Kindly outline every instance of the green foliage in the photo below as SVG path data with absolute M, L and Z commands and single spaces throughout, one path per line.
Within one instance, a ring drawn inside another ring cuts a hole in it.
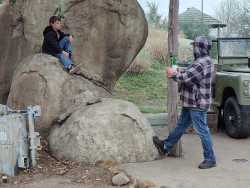
M 168 22 L 166 17 L 164 18 L 163 19 L 163 14 L 159 14 L 158 9 L 158 4 L 157 4 L 154 2 L 150 2 L 146 1 L 147 5 L 148 9 L 149 7 L 149 12 L 146 12 L 146 17 L 148 22 L 149 28 L 155 28 L 163 30 L 168 30 Z
M 124 75 L 116 82 L 115 91 L 116 92 L 123 92 L 132 93 L 137 92 L 146 94 L 147 98 L 153 101 L 161 101 L 167 99 L 166 75 L 164 71 L 149 70 L 151 71 L 141 75 Z M 127 100 L 129 99 L 127 98 L 122 98 Z
M 155 70 L 162 70 L 166 68 L 167 67 L 167 63 L 162 62 L 164 63 L 156 62 L 152 62 L 151 64 L 151 68 Z
M 10 4 L 12 8 L 14 5 L 18 0 L 0 0 L 0 4 L 1 4 L 8 1 Z M 23 3 L 28 0 L 19 0 L 20 1 Z
M 138 99 L 133 99 L 129 98 L 125 98 L 122 100 L 128 101 L 134 103 L 139 103 L 141 101 Z
M 146 108 L 140 107 L 139 110 L 141 113 L 167 113 L 167 109 L 160 109 Z M 178 107 L 178 112 L 180 113 L 182 109 L 182 107 Z
M 204 36 L 209 36 L 209 31 L 211 28 L 210 26 L 201 23 L 201 20 L 198 20 L 194 18 L 193 19 L 187 20 L 184 21 L 186 22 L 179 22 L 179 31 L 182 31 L 183 33 L 186 37 L 188 39 L 194 40 L 195 38 L 195 37 L 203 35 Z
M 55 9 L 54 13 L 55 17 L 56 15 L 57 17 L 63 19 L 68 17 L 66 16 L 70 14 L 70 13 L 63 10 L 63 7 L 60 0 L 57 0 L 58 7 Z
M 146 108 L 140 107 L 139 109 L 141 113 L 166 113 L 167 111 L 167 109 L 160 109 Z

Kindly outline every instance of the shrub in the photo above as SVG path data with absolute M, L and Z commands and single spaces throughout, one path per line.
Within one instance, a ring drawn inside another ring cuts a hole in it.
M 165 31 L 163 30 L 151 29 L 150 28 L 149 33 L 145 46 L 145 50 L 147 55 L 149 56 L 151 60 L 161 62 L 167 62 L 168 48 L 168 42 L 167 44 L 168 38 L 168 33 Z
M 179 38 L 179 42 L 178 55 L 178 61 L 181 62 L 193 62 L 194 58 L 193 53 L 193 46 L 190 45 L 190 42 L 192 42 L 192 40 L 181 38 Z
M 162 63 L 167 63 L 168 53 L 168 32 L 164 31 L 165 30 L 150 29 L 149 31 L 149 35 L 145 45 L 145 51 L 152 61 L 156 61 Z M 179 41 L 179 48 L 178 61 L 188 61 L 193 58 L 192 46 L 190 44 L 190 40 L 185 39 L 184 40 L 185 36 L 181 31 L 178 35 Z
M 139 53 L 137 56 L 129 67 L 126 71 L 126 72 L 128 75 L 137 74 L 143 74 L 149 71 L 150 67 L 150 60 L 142 57 Z

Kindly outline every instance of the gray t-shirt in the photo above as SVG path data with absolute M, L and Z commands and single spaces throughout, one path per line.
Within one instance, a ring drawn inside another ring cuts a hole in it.
M 58 32 L 56 32 L 57 34 L 58 40 L 60 37 L 60 36 Z

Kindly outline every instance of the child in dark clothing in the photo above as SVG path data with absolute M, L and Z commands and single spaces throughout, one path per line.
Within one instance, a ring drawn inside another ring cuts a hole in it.
M 71 43 L 73 40 L 73 36 L 69 34 L 65 34 L 60 30 L 61 26 L 61 19 L 56 17 L 57 16 L 52 16 L 49 21 L 51 26 L 47 26 L 43 32 L 44 38 L 42 49 L 42 52 L 59 58 L 62 62 L 64 66 L 64 68 L 70 73 L 68 74 L 73 74 L 81 69 L 81 64 L 77 65 L 73 65 L 71 58 L 72 54 L 71 47 Z

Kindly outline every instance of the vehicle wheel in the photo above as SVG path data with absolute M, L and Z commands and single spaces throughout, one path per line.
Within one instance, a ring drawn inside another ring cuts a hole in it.
M 225 126 L 227 130 L 228 135 L 233 138 L 239 139 L 243 138 L 247 138 L 249 133 L 249 125 L 246 124 L 244 120 L 241 115 L 241 111 L 237 102 L 237 101 L 236 97 L 231 97 L 227 99 L 227 100 L 224 107 L 224 118 Z
M 212 98 L 215 98 L 215 84 L 212 84 L 211 91 Z

